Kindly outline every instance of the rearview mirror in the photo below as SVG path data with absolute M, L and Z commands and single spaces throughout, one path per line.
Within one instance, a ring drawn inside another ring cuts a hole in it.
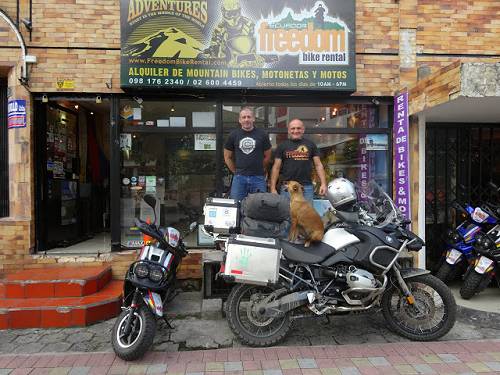
M 146 195 L 145 195 L 143 199 L 149 206 L 153 208 L 153 210 L 155 209 L 156 205 L 156 198 L 153 196 L 148 194 Z
M 197 222 L 193 222 L 191 223 L 189 228 L 190 232 L 192 232 L 197 228 L 198 224 Z

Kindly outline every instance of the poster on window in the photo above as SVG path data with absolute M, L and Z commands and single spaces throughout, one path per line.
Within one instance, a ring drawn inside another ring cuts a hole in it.
M 245 88 L 291 90 L 323 90 L 352 92 L 356 90 L 355 61 L 355 0 L 227 0 L 219 1 L 197 0 L 147 1 L 141 0 L 121 0 L 121 88 L 138 88 L 143 87 L 158 88 L 173 87 L 240 89 Z
M 216 149 L 216 135 L 214 134 L 195 134 L 195 151 L 215 151 Z

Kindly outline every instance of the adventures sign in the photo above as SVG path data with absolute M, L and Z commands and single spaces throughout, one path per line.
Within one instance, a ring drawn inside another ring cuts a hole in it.
M 270 0 L 222 0 L 218 1 L 196 0 L 121 0 L 121 87 L 126 88 L 142 87 L 159 88 L 171 87 L 280 89 L 356 91 L 354 31 L 355 0 L 298 1 Z

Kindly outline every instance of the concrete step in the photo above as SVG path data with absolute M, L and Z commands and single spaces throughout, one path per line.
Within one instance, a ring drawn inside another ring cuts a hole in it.
M 85 326 L 103 320 L 109 319 L 115 316 L 119 313 L 122 300 L 122 290 L 123 282 L 119 281 L 111 281 L 104 286 L 104 288 L 93 294 L 79 297 L 39 298 L 4 298 L 0 299 L 0 329 L 31 328 L 47 328 L 62 327 Z
M 0 279 L 0 298 L 16 299 L 29 298 L 48 298 L 71 297 L 80 297 L 90 295 L 99 291 L 111 280 L 111 266 L 85 267 L 71 267 L 63 267 L 43 269 L 29 269 L 6 274 L 3 279 Z

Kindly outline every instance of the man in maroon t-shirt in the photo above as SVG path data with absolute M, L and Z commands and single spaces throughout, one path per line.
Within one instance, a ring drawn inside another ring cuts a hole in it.
M 327 187 L 325 172 L 319 156 L 319 152 L 317 146 L 310 140 L 303 138 L 305 127 L 302 121 L 298 119 L 292 119 L 288 125 L 288 131 L 289 139 L 278 146 L 275 153 L 275 160 L 272 168 L 270 186 L 270 191 L 277 194 L 277 186 L 278 178 L 281 174 L 281 193 L 287 194 L 283 184 L 291 180 L 297 181 L 304 186 L 304 197 L 312 203 L 314 195 L 314 191 L 311 178 L 313 164 L 321 184 L 319 190 L 319 195 L 325 195 Z

